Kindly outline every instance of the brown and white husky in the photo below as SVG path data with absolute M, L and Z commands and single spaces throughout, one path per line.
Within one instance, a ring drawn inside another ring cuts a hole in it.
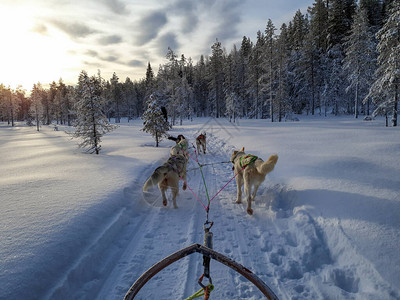
M 204 155 L 206 152 L 206 133 L 201 133 L 196 139 L 197 152 L 200 154 L 200 148 L 202 148 Z
M 264 162 L 261 158 L 249 155 L 244 152 L 244 147 L 239 151 L 234 151 L 231 157 L 231 162 L 233 163 L 235 172 L 239 172 L 236 177 L 237 189 L 237 198 L 236 203 L 242 203 L 242 187 L 244 183 L 244 191 L 247 196 L 247 213 L 251 215 L 253 214 L 253 210 L 251 207 L 251 201 L 254 201 L 255 196 L 260 185 L 264 181 L 267 174 L 271 172 L 274 168 L 278 160 L 278 155 L 271 155 L 268 160 Z M 251 192 L 252 186 L 254 189 L 252 193 Z

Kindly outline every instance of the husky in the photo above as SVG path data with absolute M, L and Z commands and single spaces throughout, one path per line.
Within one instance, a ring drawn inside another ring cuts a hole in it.
M 177 137 L 169 136 L 168 137 L 169 140 L 172 140 L 176 142 L 176 144 L 177 144 L 183 140 L 186 139 L 182 134 L 178 135 Z
M 206 134 L 205 132 L 201 134 L 196 138 L 197 153 L 198 152 L 200 155 L 200 148 L 202 148 L 204 155 L 206 152 Z
M 244 191 L 247 196 L 247 212 L 249 215 L 253 215 L 253 210 L 251 207 L 251 201 L 254 201 L 255 196 L 260 185 L 264 180 L 267 174 L 271 172 L 274 168 L 278 160 L 278 155 L 271 155 L 267 161 L 265 162 L 260 158 L 251 155 L 247 155 L 244 151 L 244 147 L 239 151 L 233 151 L 230 161 L 234 164 L 233 168 L 239 174 L 236 176 L 237 190 L 237 198 L 236 203 L 242 203 L 242 186 L 244 183 Z M 254 186 L 253 192 L 251 194 L 251 188 Z
M 170 152 L 170 156 L 178 155 L 182 155 L 183 156 L 187 159 L 189 158 L 188 155 L 188 142 L 184 136 L 182 135 L 178 135 L 178 138 L 169 137 L 169 139 L 177 141 L 175 146 L 171 147 Z
M 143 192 L 147 192 L 151 187 L 158 184 L 158 186 L 161 192 L 164 206 L 168 205 L 167 204 L 167 200 L 165 192 L 170 188 L 172 193 L 172 200 L 174 208 L 177 208 L 176 200 L 179 190 L 179 181 L 181 177 L 184 181 L 183 186 L 183 190 L 186 190 L 186 174 L 187 160 L 185 156 L 181 155 L 172 155 L 163 165 L 156 168 L 152 175 L 150 177 L 145 183 L 143 187 Z

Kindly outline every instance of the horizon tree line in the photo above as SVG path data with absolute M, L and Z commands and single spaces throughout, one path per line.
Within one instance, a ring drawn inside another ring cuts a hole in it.
M 123 117 L 129 120 L 142 117 L 150 102 L 167 111 L 171 126 L 194 117 L 207 116 L 218 118 L 225 117 L 234 122 L 238 118 L 269 119 L 273 122 L 293 119 L 293 114 L 328 115 L 353 114 L 356 119 L 361 115 L 369 116 L 382 115 L 391 116 L 392 126 L 397 126 L 397 116 L 400 78 L 400 0 L 315 0 L 304 15 L 299 9 L 291 21 L 280 26 L 279 32 L 271 20 L 267 21 L 264 31 L 258 31 L 255 42 L 244 35 L 239 48 L 235 45 L 228 52 L 217 39 L 211 47 L 211 55 L 201 55 L 197 63 L 183 54 L 179 56 L 169 47 L 166 55 L 167 63 L 160 65 L 156 76 L 149 61 L 145 77 L 134 82 L 128 77 L 122 83 L 115 72 L 109 80 L 102 79 L 100 84 L 103 114 L 109 119 L 113 118 L 117 124 Z M 54 123 L 72 126 L 77 116 L 81 94 L 79 80 L 76 86 L 65 85 L 62 79 L 57 82 L 53 81 L 47 90 L 38 82 L 33 87 L 29 98 L 21 87 L 14 90 L 0 83 L 0 119 L 11 125 L 17 120 L 24 120 L 39 127 L 39 123 L 47 125 Z

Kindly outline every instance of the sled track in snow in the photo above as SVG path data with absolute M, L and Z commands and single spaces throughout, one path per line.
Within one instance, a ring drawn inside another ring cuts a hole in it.
M 246 200 L 241 204 L 236 204 L 236 184 L 234 180 L 211 202 L 209 220 L 213 221 L 214 249 L 245 266 L 271 287 L 281 299 L 328 299 L 332 297 L 343 297 L 354 300 L 363 285 L 361 277 L 363 272 L 377 273 L 363 257 L 358 255 L 340 227 L 340 222 L 329 224 L 323 219 L 314 219 L 305 208 L 296 206 L 296 193 L 283 183 L 274 181 L 269 174 L 256 195 L 253 217 L 246 214 Z M 178 209 L 173 209 L 171 203 L 166 208 L 157 202 L 146 202 L 142 195 L 142 185 L 162 160 L 142 169 L 142 173 L 132 185 L 124 190 L 124 196 L 132 203 L 128 208 L 124 208 L 114 217 L 63 279 L 57 288 L 53 289 L 49 299 L 67 295 L 75 299 L 122 299 L 135 280 L 152 265 L 175 251 L 196 243 L 203 244 L 203 225 L 206 215 L 204 209 L 188 189 L 180 192 L 177 199 Z M 164 299 L 182 299 L 191 295 L 199 289 L 197 281 L 203 271 L 201 255 L 194 254 L 179 261 L 153 277 L 139 293 L 135 299 L 154 299 L 161 294 Z M 215 261 L 211 261 L 211 275 L 215 289 L 212 293 L 212 299 L 261 299 L 262 295 L 257 288 L 240 275 Z M 233 176 L 230 164 L 206 165 L 202 168 L 211 199 Z M 229 160 L 233 146 L 209 134 L 207 154 L 198 156 L 201 164 L 209 164 Z M 206 206 L 207 198 L 201 175 L 196 164 L 191 158 L 188 167 L 188 185 Z M 335 249 L 336 244 L 347 244 L 346 251 L 352 251 L 355 258 L 360 261 L 356 266 L 365 265 L 362 270 L 343 265 L 340 261 L 343 249 Z M 85 286 L 73 286 L 73 276 L 78 272 L 87 272 Z M 377 274 L 376 286 L 385 286 Z M 161 202 L 160 192 L 155 186 L 155 194 Z M 191 142 L 194 132 L 185 133 Z M 109 245 L 111 249 L 95 246 L 98 244 Z M 195 157 L 191 146 L 190 154 Z M 101 240 L 110 242 L 97 243 Z M 99 257 L 104 261 L 98 262 Z

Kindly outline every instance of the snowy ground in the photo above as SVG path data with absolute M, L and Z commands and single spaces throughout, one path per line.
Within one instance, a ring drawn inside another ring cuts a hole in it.
M 346 117 L 340 118 L 300 117 L 300 122 L 272 123 L 265 120 L 240 120 L 237 126 L 223 120 L 199 119 L 174 128 L 170 134 L 183 133 L 192 143 L 198 131 L 207 130 L 209 152 L 198 159 L 204 164 L 227 161 L 233 149 L 245 146 L 247 152 L 267 159 L 270 154 L 277 153 L 280 158 L 275 169 L 261 186 L 254 205 L 254 216 L 245 213 L 246 203 L 235 205 L 236 185 L 233 181 L 211 203 L 209 219 L 213 221 L 214 249 L 249 268 L 271 287 L 281 299 L 400 299 L 399 255 L 400 225 L 400 132 L 398 128 L 385 128 L 382 120 L 367 122 Z M 202 243 L 205 211 L 189 190 L 181 191 L 177 200 L 179 208 L 162 207 L 158 189 L 144 196 L 140 190 L 144 182 L 157 166 L 167 159 L 171 141 L 163 141 L 160 148 L 156 148 L 150 136 L 140 131 L 142 121 L 124 123 L 114 132 L 105 136 L 100 156 L 82 153 L 63 131 L 53 131 L 51 127 L 43 126 L 40 132 L 22 125 L 12 128 L 0 123 L 0 154 L 2 169 L 0 177 L 0 299 L 122 299 L 132 284 L 144 271 L 169 254 L 194 243 Z M 197 280 L 202 273 L 202 256 L 193 254 L 158 273 L 138 294 L 137 299 L 183 299 L 198 290 Z M 249 281 L 220 263 L 211 261 L 211 274 L 215 288 L 210 299 L 261 299 L 262 295 Z M 203 167 L 209 193 L 212 197 L 233 175 L 230 164 L 217 164 Z M 206 194 L 199 170 L 191 159 L 188 168 L 188 185 L 206 204 Z

